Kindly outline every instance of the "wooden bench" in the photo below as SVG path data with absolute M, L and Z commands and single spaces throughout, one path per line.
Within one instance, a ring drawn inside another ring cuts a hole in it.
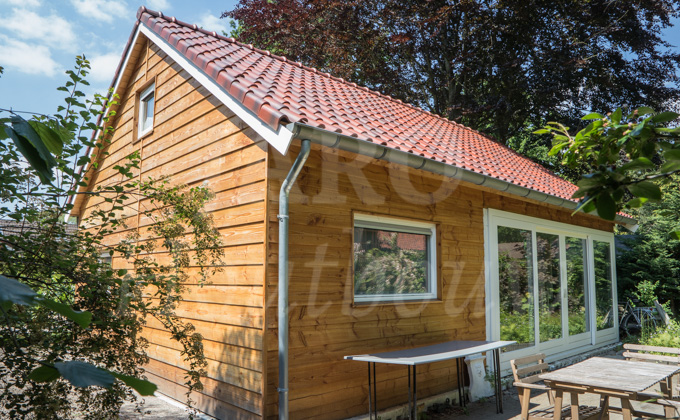
M 680 365 L 680 348 L 676 348 L 655 346 L 651 346 L 627 343 L 623 345 L 625 351 L 624 351 L 623 356 L 628 360 L 632 360 L 652 362 L 659 362 L 673 365 Z
M 627 343 L 623 345 L 625 351 L 623 354 L 626 360 L 631 360 L 655 363 L 660 363 L 672 365 L 680 365 L 680 348 L 665 347 L 659 346 L 651 346 Z M 675 418 L 680 417 L 680 402 L 676 401 L 680 397 L 677 387 L 672 399 L 659 398 L 659 395 L 651 394 L 638 394 L 638 401 L 651 401 L 664 407 L 665 415 L 661 418 Z M 655 418 L 651 413 L 644 413 L 638 412 L 637 414 L 644 414 L 646 417 Z

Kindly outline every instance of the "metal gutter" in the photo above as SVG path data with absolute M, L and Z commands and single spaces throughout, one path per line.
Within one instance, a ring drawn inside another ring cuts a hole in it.
M 288 126 L 291 131 L 297 132 L 299 137 L 308 139 L 317 144 L 379 159 L 442 175 L 474 184 L 487 187 L 514 195 L 564 208 L 572 211 L 577 208 L 578 203 L 562 198 L 527 188 L 472 171 L 422 157 L 406 152 L 390 148 L 363 140 L 347 136 L 299 123 L 295 123 Z M 629 229 L 634 229 L 638 226 L 635 219 L 625 217 L 618 214 L 615 219 L 616 223 L 623 225 Z
M 289 328 L 288 311 L 289 307 L 288 288 L 289 279 L 288 270 L 288 259 L 289 193 L 304 165 L 309 155 L 311 148 L 311 141 L 303 138 L 300 151 L 281 187 L 279 197 L 279 213 L 277 217 L 279 221 L 278 289 L 278 345 L 279 367 L 279 383 L 278 387 L 279 399 L 279 420 L 288 420 L 288 353 L 289 345 L 288 338 Z

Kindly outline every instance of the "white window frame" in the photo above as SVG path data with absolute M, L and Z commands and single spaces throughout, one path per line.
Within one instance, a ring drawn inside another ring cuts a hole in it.
M 427 240 L 428 276 L 427 281 L 429 293 L 397 294 L 354 295 L 354 303 L 377 302 L 389 302 L 423 300 L 436 300 L 438 296 L 437 283 L 437 253 L 436 224 L 428 222 L 409 220 L 384 216 L 380 216 L 363 214 L 354 214 L 354 224 L 353 228 L 363 228 L 389 230 L 398 232 L 429 235 Z M 354 268 L 354 257 L 352 257 L 352 290 L 354 291 L 354 283 L 355 279 Z
M 152 83 L 140 93 L 138 105 L 138 139 L 149 133 L 153 130 L 155 110 L 156 105 L 155 100 L 155 83 Z M 151 115 L 150 122 L 146 117 L 147 110 L 148 108 L 149 98 L 153 98 L 154 102 L 154 114 Z
M 559 354 L 565 357 L 607 344 L 618 342 L 618 318 L 616 265 L 613 233 L 528 216 L 492 209 L 485 209 L 485 252 L 487 340 L 500 340 L 500 327 L 498 261 L 497 229 L 498 225 L 528 230 L 532 231 L 532 245 L 536 248 L 536 232 L 559 234 L 561 250 L 566 236 L 586 239 L 588 261 L 585 263 L 588 277 L 590 320 L 590 330 L 574 336 L 564 335 L 560 338 L 541 343 L 538 337 L 539 332 L 535 329 L 536 338 L 533 346 L 501 354 L 501 361 L 505 363 L 511 359 L 541 352 L 546 354 L 549 359 L 552 354 Z M 609 242 L 612 283 L 613 327 L 598 331 L 596 328 L 595 287 L 594 277 L 595 273 L 593 257 L 593 241 Z M 562 308 L 563 329 L 569 330 L 566 321 L 566 284 L 562 282 L 563 301 Z M 566 277 L 564 261 L 565 256 L 560 251 L 561 267 L 561 277 Z M 534 291 L 537 286 L 537 267 L 534 267 Z M 534 305 L 534 309 L 537 315 L 538 305 Z M 537 254 L 534 248 L 533 255 Z

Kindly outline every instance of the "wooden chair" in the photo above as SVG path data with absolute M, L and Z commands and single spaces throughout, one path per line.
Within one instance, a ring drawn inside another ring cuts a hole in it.
M 517 389 L 521 407 L 521 416 L 522 420 L 533 420 L 550 419 L 554 418 L 554 407 L 530 410 L 531 390 L 538 390 L 548 392 L 549 403 L 554 404 L 554 397 L 550 388 L 542 383 L 538 375 L 548 371 L 548 365 L 545 361 L 545 354 L 540 353 L 535 355 L 515 359 L 510 361 L 514 379 L 514 385 Z M 598 407 L 584 406 L 579 406 L 579 419 L 586 419 L 598 417 L 602 409 Z M 561 409 L 562 419 L 567 420 L 572 418 L 570 405 L 564 405 Z M 571 399 L 577 399 L 577 393 L 570 393 Z

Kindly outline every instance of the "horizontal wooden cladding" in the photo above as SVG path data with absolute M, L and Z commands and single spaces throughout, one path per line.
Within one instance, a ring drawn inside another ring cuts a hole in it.
M 231 286 L 209 285 L 196 285 L 186 286 L 185 290 L 182 294 L 182 299 L 187 302 L 206 303 L 258 307 L 262 307 L 263 303 L 263 288 L 261 285 L 255 286 Z
M 224 265 L 233 266 L 259 264 L 264 256 L 264 248 L 262 244 L 250 244 L 246 245 L 224 247 L 224 255 L 222 259 Z M 170 265 L 172 262 L 171 256 L 165 252 L 161 253 L 149 255 L 152 257 L 160 264 L 165 265 Z M 121 268 L 132 269 L 133 267 L 132 263 L 121 262 L 121 266 L 115 268 Z M 188 253 L 193 262 L 195 254 L 193 252 Z
M 203 411 L 211 413 L 219 418 L 230 419 L 251 419 L 260 417 L 262 401 L 262 394 L 238 388 L 220 381 L 209 378 L 202 378 L 204 390 L 192 392 L 191 399 L 195 401 L 195 406 Z M 184 385 L 186 371 L 156 360 L 151 360 L 146 366 L 148 379 L 158 385 L 161 392 L 181 402 L 185 402 L 187 389 Z
M 552 221 L 575 225 L 588 228 L 612 232 L 614 228 L 614 223 L 604 220 L 592 215 L 588 215 L 581 212 L 572 215 L 573 211 L 542 203 L 534 203 L 520 200 L 509 195 L 486 191 L 483 196 L 483 207 L 501 210 Z
M 198 407 L 220 418 L 248 419 L 261 417 L 264 405 L 263 391 L 265 384 L 264 328 L 265 274 L 267 144 L 260 137 L 183 70 L 162 53 L 147 55 L 142 51 L 122 98 L 115 124 L 116 131 L 101 160 L 92 187 L 119 184 L 124 181 L 114 166 L 122 164 L 131 152 L 141 149 L 142 163 L 132 173 L 143 180 L 168 176 L 170 185 L 182 184 L 192 187 L 204 184 L 215 193 L 214 199 L 205 206 L 221 236 L 224 254 L 219 273 L 210 274 L 201 288 L 198 266 L 186 268 L 188 288 L 175 314 L 194 326 L 204 339 L 204 349 L 208 362 L 208 378 L 204 379 L 205 390 L 192 395 Z M 149 318 L 142 334 L 149 340 L 148 353 L 152 359 L 148 366 L 152 379 L 160 382 L 163 392 L 184 401 L 186 365 L 180 358 L 181 346 L 171 338 L 157 319 Z M 135 130 L 136 92 L 155 76 L 156 83 L 156 103 L 153 132 L 133 143 Z M 129 223 L 127 228 L 106 237 L 105 244 L 116 245 L 130 233 L 140 232 L 143 241 L 154 238 L 149 229 L 154 220 L 131 211 L 123 215 Z M 133 210 L 157 209 L 146 199 L 132 194 L 125 204 Z M 98 206 L 105 208 L 103 197 L 91 196 L 81 208 L 81 213 L 90 213 Z M 171 256 L 160 250 L 147 256 L 164 265 L 171 264 Z M 114 268 L 133 268 L 130 262 L 114 255 Z
M 224 324 L 258 329 L 263 327 L 263 312 L 260 308 L 254 307 L 230 305 L 218 304 L 199 302 L 181 301 L 175 311 L 176 315 L 190 322 L 195 320 L 212 322 L 216 324 Z
M 322 380 L 317 376 L 312 379 L 291 377 L 290 398 L 290 410 L 298 419 L 332 418 L 346 418 L 356 415 L 356 404 L 362 407 L 364 414 L 368 409 L 367 367 L 365 363 L 342 360 L 343 367 L 338 376 L 329 375 Z M 408 403 L 408 380 L 406 366 L 384 365 L 376 365 L 378 406 L 382 408 Z M 417 370 L 418 382 L 418 397 L 436 394 L 457 389 L 457 374 L 455 360 L 418 366 Z M 276 413 L 275 400 L 267 406 L 267 418 L 272 418 Z M 319 393 L 318 384 L 315 390 L 310 384 L 323 382 L 325 388 L 331 392 Z M 341 386 L 351 379 L 355 386 L 348 388 Z M 270 380 L 269 387 L 271 393 L 276 384 Z
M 228 364 L 234 366 L 239 366 L 253 371 L 262 372 L 263 363 L 263 359 L 261 350 L 255 350 L 251 348 L 243 347 L 227 344 L 222 341 L 214 341 L 203 338 L 203 344 L 205 357 L 212 360 Z M 183 350 L 182 344 L 171 338 L 171 334 L 165 330 L 158 330 L 147 326 L 143 329 L 143 334 L 150 343 L 179 351 Z
M 256 371 L 210 359 L 207 359 L 207 377 L 213 379 L 253 392 L 258 392 L 261 388 L 262 373 Z M 155 344 L 150 344 L 147 351 L 150 358 L 161 361 L 170 362 L 177 367 L 185 370 L 189 368 L 188 363 L 183 360 L 180 351 L 170 348 Z
M 241 326 L 224 324 L 218 324 L 214 322 L 195 319 L 186 319 L 185 321 L 195 326 L 197 332 L 202 335 L 204 339 L 229 345 L 259 350 L 263 349 L 263 333 L 262 329 L 256 328 L 245 328 Z M 147 327 L 157 330 L 165 330 L 160 322 L 154 318 L 150 317 L 145 319 Z
M 290 411 L 293 418 L 344 418 L 362 414 L 367 411 L 365 364 L 343 360 L 344 355 L 393 350 L 453 340 L 483 340 L 486 336 L 484 277 L 484 251 L 482 192 L 469 185 L 437 175 L 342 152 L 313 146 L 313 151 L 291 192 L 289 252 L 290 278 Z M 399 219 L 433 222 L 437 227 L 438 276 L 439 300 L 416 302 L 385 302 L 358 304 L 353 303 L 353 213 L 385 215 Z M 280 182 L 289 169 L 291 157 L 283 158 L 273 153 L 270 157 L 270 202 L 267 261 L 270 274 L 277 263 L 278 236 L 275 210 Z M 276 275 L 267 277 L 267 303 L 268 395 L 274 395 L 277 369 L 276 325 Z M 456 373 L 454 363 L 423 367 L 419 377 L 419 396 L 423 397 L 455 388 Z M 406 368 L 383 370 L 379 379 L 380 405 L 385 407 L 406 402 Z M 276 403 L 268 400 L 267 415 L 271 415 Z M 295 145 L 290 155 L 295 157 Z

